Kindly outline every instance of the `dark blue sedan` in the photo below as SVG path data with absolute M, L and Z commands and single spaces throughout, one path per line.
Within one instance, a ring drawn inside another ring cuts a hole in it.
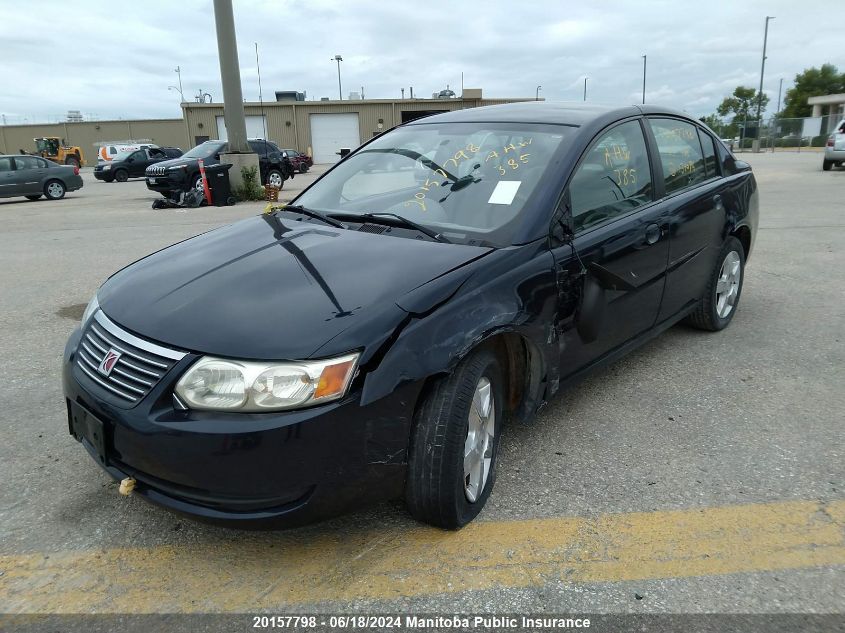
M 682 320 L 704 330 L 722 330 L 736 314 L 758 219 L 757 186 L 749 165 L 735 158 L 707 127 L 681 113 L 656 106 L 606 107 L 535 102 L 455 111 L 410 122 L 370 141 L 342 160 L 288 205 L 174 245 L 122 269 L 103 284 L 65 347 L 64 384 L 70 431 L 109 474 L 152 502 L 201 519 L 245 526 L 286 526 L 322 518 L 375 501 L 402 497 L 415 518 L 447 529 L 463 526 L 479 513 L 493 489 L 502 424 L 528 419 L 555 393 Z

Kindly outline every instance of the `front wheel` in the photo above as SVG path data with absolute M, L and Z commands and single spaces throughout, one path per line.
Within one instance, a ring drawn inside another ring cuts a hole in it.
M 305 173 L 307 172 L 309 168 L 307 164 L 303 163 L 301 163 L 299 167 L 300 174 L 301 173 Z
M 717 331 L 723 329 L 730 323 L 737 309 L 744 279 L 745 256 L 743 247 L 737 238 L 731 236 L 725 242 L 712 272 L 703 296 L 695 310 L 687 319 L 689 324 L 702 330 Z
M 114 174 L 113 178 L 118 182 L 126 182 L 128 179 L 128 172 L 122 169 L 118 169 Z
M 48 199 L 55 200 L 63 198 L 66 191 L 64 184 L 60 181 L 56 180 L 51 180 L 45 185 L 44 194 Z
M 467 524 L 481 511 L 493 488 L 502 415 L 503 389 L 502 373 L 496 356 L 490 349 L 480 349 L 464 359 L 451 374 L 436 381 L 417 409 L 411 440 L 406 488 L 406 504 L 412 515 L 419 520 L 445 529 L 457 529 Z
M 827 160 L 823 160 L 823 170 L 826 171 L 832 170 L 831 169 L 833 165 L 833 161 Z
M 197 175 L 194 180 L 192 185 L 193 189 L 199 192 L 204 194 L 204 189 L 202 177 L 201 175 Z

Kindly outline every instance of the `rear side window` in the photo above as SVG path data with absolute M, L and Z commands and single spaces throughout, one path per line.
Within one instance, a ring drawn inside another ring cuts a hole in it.
M 7 172 L 13 170 L 12 159 L 9 157 L 0 157 L 0 172 Z
M 15 159 L 17 170 L 32 169 L 37 169 L 46 167 L 46 161 L 30 156 L 17 156 Z
M 629 121 L 613 128 L 599 137 L 587 152 L 570 182 L 569 191 L 574 227 L 576 231 L 586 230 L 622 215 L 652 200 L 652 185 L 646 144 L 638 121 Z
M 699 134 L 704 156 L 705 164 L 706 177 L 711 178 L 718 175 L 716 153 L 713 138 L 703 130 L 699 129 Z
M 649 123 L 654 134 L 662 164 L 665 189 L 667 194 L 672 193 L 706 180 L 704 160 L 696 126 L 674 119 L 649 119 Z

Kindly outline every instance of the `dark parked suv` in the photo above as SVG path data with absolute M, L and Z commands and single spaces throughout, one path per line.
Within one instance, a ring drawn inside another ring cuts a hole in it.
M 154 164 L 183 156 L 182 149 L 170 147 L 154 147 L 117 153 L 111 161 L 104 161 L 97 164 L 94 169 L 94 175 L 96 179 L 111 182 L 115 181 L 124 182 L 129 178 L 144 177 L 146 168 Z
M 202 181 L 199 169 L 199 160 L 203 160 L 206 166 L 220 164 L 220 154 L 227 152 L 228 146 L 226 141 L 210 140 L 197 146 L 177 159 L 160 162 L 147 168 L 145 172 L 147 187 L 166 196 L 176 191 L 184 191 L 193 188 L 202 191 Z M 262 183 L 281 188 L 285 180 L 294 176 L 295 172 L 291 162 L 284 156 L 282 151 L 274 143 L 260 139 L 248 139 L 251 149 L 258 155 Z

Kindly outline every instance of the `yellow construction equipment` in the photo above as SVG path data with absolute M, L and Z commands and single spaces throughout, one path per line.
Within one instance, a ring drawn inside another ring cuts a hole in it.
M 83 154 L 80 147 L 66 145 L 63 138 L 55 137 L 42 137 L 33 139 L 36 145 L 37 155 L 61 164 L 72 165 L 78 167 L 85 165 Z

